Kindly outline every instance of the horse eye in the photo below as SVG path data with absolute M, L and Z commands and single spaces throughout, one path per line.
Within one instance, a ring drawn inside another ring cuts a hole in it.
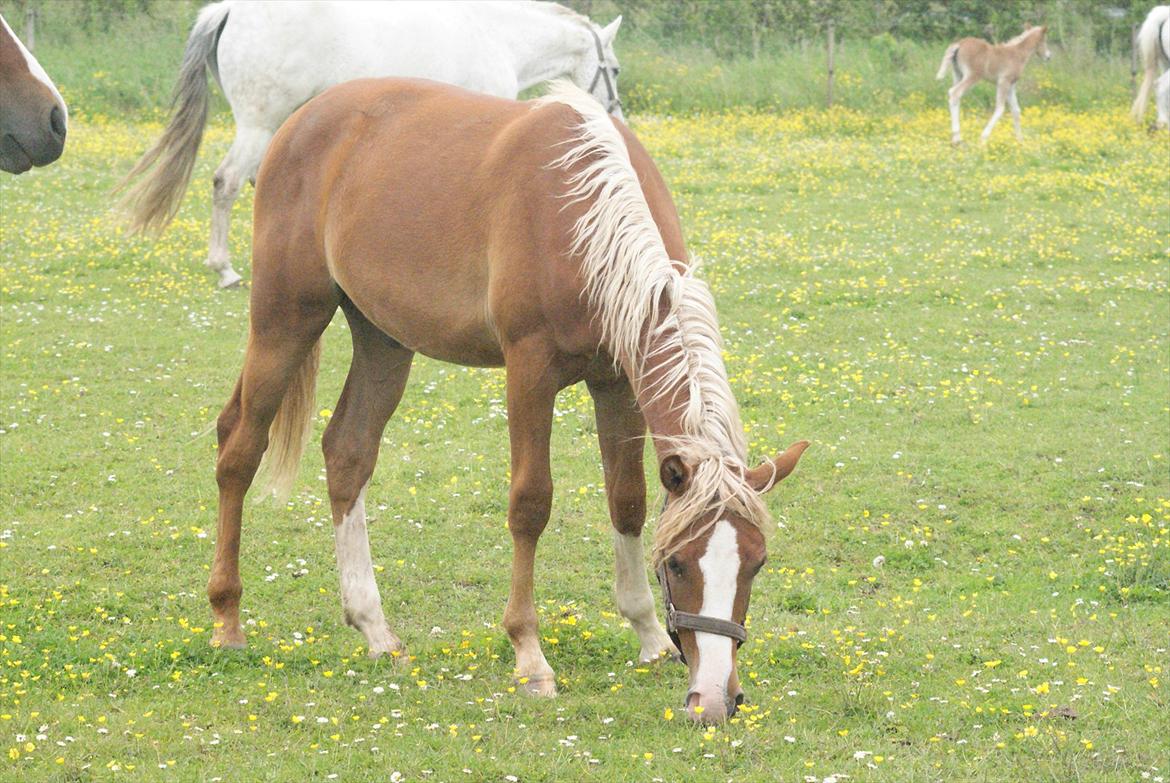
M 683 572 L 682 564 L 678 561 L 676 557 L 672 556 L 668 560 L 667 564 L 672 573 L 673 573 L 677 576 L 682 576 Z

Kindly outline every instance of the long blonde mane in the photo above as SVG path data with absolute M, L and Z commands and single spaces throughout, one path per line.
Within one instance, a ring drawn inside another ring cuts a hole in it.
M 569 200 L 590 203 L 575 225 L 571 251 L 582 258 L 583 292 L 600 325 L 603 345 L 626 372 L 642 400 L 670 399 L 680 410 L 683 435 L 671 439 L 671 446 L 693 470 L 688 491 L 670 501 L 657 522 L 654 545 L 655 564 L 713 528 L 725 512 L 733 512 L 766 531 L 769 515 L 758 494 L 746 482 L 746 442 L 737 406 L 727 378 L 714 302 L 706 283 L 694 276 L 692 266 L 669 258 L 620 133 L 599 103 L 572 83 L 560 81 L 536 104 L 566 103 L 582 120 L 568 150 L 551 165 L 576 170 L 567 180 Z M 655 380 L 650 384 L 644 369 L 649 358 L 655 358 Z

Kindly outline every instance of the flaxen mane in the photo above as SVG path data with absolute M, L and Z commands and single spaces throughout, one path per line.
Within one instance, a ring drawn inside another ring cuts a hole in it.
M 582 121 L 570 149 L 552 165 L 566 169 L 582 164 L 568 181 L 568 199 L 591 202 L 587 212 L 576 222 L 572 250 L 581 256 L 586 297 L 600 324 L 604 346 L 631 378 L 636 390 L 660 400 L 668 395 L 680 405 L 684 435 L 674 440 L 673 448 L 694 471 L 687 491 L 667 505 L 657 523 L 654 546 L 655 564 L 703 534 L 730 510 L 766 531 L 769 515 L 758 494 L 745 481 L 747 451 L 744 432 L 722 359 L 722 345 L 713 298 L 706 284 L 692 274 L 694 270 L 669 258 L 621 136 L 606 112 L 593 98 L 570 83 L 559 81 L 537 105 L 565 103 L 580 115 Z M 650 357 L 666 359 L 653 386 L 644 386 L 645 364 Z M 658 325 L 645 336 L 643 327 L 647 323 Z M 695 524 L 708 512 L 714 512 L 701 524 Z M 664 301 L 668 312 L 659 312 Z

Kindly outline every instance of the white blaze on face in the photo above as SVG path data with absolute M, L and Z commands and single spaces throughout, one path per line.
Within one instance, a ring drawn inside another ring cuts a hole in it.
M 30 73 L 50 90 L 62 111 L 67 122 L 68 113 L 67 106 L 55 85 L 35 57 L 31 54 L 12 30 L 7 21 L 0 17 L 0 24 L 15 43 L 26 62 Z
M 737 587 L 737 579 L 741 564 L 736 530 L 728 520 L 720 520 L 715 527 L 704 554 L 698 561 L 704 579 L 703 602 L 699 614 L 731 621 Z M 735 640 L 721 635 L 695 631 L 699 660 L 693 688 L 703 701 L 723 699 L 732 669 Z

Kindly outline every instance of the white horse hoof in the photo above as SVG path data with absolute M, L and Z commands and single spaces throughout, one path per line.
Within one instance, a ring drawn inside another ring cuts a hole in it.
M 219 289 L 228 289 L 238 286 L 242 281 L 241 276 L 232 269 L 229 269 L 220 273 L 220 278 L 218 283 Z

